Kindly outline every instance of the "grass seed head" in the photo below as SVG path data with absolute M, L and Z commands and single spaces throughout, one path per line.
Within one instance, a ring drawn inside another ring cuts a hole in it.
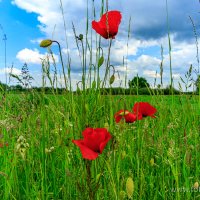
M 25 159 L 26 155 L 26 151 L 29 147 L 29 143 L 27 143 L 25 138 L 21 135 L 17 140 L 16 148 L 16 152 L 18 152 L 21 156 L 23 160 Z
M 198 189 L 199 187 L 199 183 L 197 182 L 195 182 L 193 186 L 194 189 Z
M 150 163 L 151 166 L 154 166 L 155 163 L 154 158 L 151 158 Z
M 129 199 L 133 197 L 132 196 L 134 191 L 134 183 L 132 178 L 130 177 L 129 177 L 126 182 L 126 189 L 127 195 Z

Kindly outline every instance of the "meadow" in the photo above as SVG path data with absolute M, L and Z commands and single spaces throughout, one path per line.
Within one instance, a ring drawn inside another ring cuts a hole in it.
M 171 95 L 166 95 L 154 93 L 150 95 L 108 95 L 101 94 L 100 89 L 111 88 L 117 76 L 115 69 L 110 62 L 110 57 L 112 42 L 117 36 L 119 26 L 121 19 L 121 14 L 117 11 L 108 12 L 108 1 L 102 1 L 101 21 L 92 21 L 92 27 L 96 32 L 96 46 L 92 48 L 92 44 L 89 44 L 88 35 L 89 26 L 87 21 L 87 31 L 85 35 L 77 35 L 74 28 L 74 34 L 82 65 L 82 79 L 77 85 L 78 93 L 72 92 L 70 72 L 71 68 L 69 58 L 67 67 L 64 65 L 59 42 L 47 38 L 41 42 L 40 46 L 48 49 L 49 56 L 41 65 L 43 76 L 43 88 L 47 79 L 52 87 L 52 94 L 46 94 L 44 90 L 39 92 L 30 88 L 28 71 L 20 77 L 10 74 L 20 82 L 27 90 L 17 93 L 1 90 L 0 99 L 0 199 L 5 200 L 60 200 L 72 200 L 76 199 L 93 200 L 153 199 L 158 200 L 200 199 L 200 94 L 194 92 L 189 95 L 182 92 L 176 96 L 171 89 Z M 66 91 L 59 95 L 54 89 L 57 84 L 57 71 L 55 63 L 50 64 L 49 59 L 53 54 L 50 48 L 55 43 L 59 47 L 63 80 Z M 104 53 L 101 47 L 101 40 L 108 40 L 108 51 Z M 95 48 L 95 61 L 91 65 L 92 55 L 88 61 L 87 53 L 92 54 Z M 170 84 L 173 89 L 172 66 L 170 62 Z M 100 67 L 105 67 L 104 76 L 100 76 Z M 186 79 L 190 80 L 191 70 L 187 74 Z M 142 102 L 149 105 L 142 109 Z M 162 62 L 160 75 L 162 80 Z M 51 74 L 52 66 L 55 73 Z M 170 50 L 170 33 L 169 36 L 169 48 Z M 187 91 L 189 86 L 185 82 Z M 169 58 L 172 54 L 169 49 Z M 139 103 L 137 109 L 133 108 Z M 126 75 L 124 80 L 127 85 Z
M 96 107 L 91 96 L 87 95 L 87 112 L 83 113 L 82 96 L 73 96 L 73 104 L 69 104 L 69 95 L 44 95 L 33 93 L 29 94 L 8 95 L 1 103 L 1 141 L 0 172 L 0 196 L 4 199 L 89 199 L 93 190 L 96 199 L 128 199 L 128 195 L 127 182 L 130 178 L 133 182 L 133 191 L 130 195 L 134 199 L 199 199 L 198 183 L 200 174 L 199 165 L 200 156 L 199 152 L 200 148 L 199 142 L 200 122 L 198 96 L 181 95 L 177 96 L 99 96 L 99 106 Z M 112 135 L 112 139 L 108 144 L 103 153 L 95 160 L 90 161 L 83 159 L 79 149 L 72 143 L 72 139 L 80 138 L 84 125 L 94 127 L 106 127 Z M 149 118 L 129 124 L 123 123 L 115 123 L 113 114 L 125 105 L 128 110 L 134 103 L 139 101 L 149 102 L 157 108 L 156 118 Z M 91 176 L 88 180 L 87 162 L 91 162 Z

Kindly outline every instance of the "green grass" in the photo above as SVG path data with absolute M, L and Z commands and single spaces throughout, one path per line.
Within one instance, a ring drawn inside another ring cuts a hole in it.
M 200 172 L 199 162 L 200 158 L 199 134 L 200 130 L 200 113 L 197 96 L 174 96 L 173 105 L 171 96 L 99 96 L 98 102 L 92 95 L 86 97 L 87 107 L 83 116 L 82 96 L 73 96 L 73 105 L 69 104 L 69 97 L 65 95 L 40 95 L 36 93 L 31 94 L 7 95 L 5 101 L 1 102 L 0 108 L 1 116 L 1 143 L 8 142 L 9 146 L 0 148 L 0 199 L 90 199 L 87 191 L 85 162 L 81 155 L 79 148 L 73 144 L 71 140 L 80 138 L 85 125 L 92 127 L 103 127 L 108 126 L 108 130 L 113 136 L 103 152 L 92 164 L 92 178 L 95 183 L 99 176 L 99 186 L 94 199 L 120 199 L 120 193 L 126 190 L 126 181 L 128 177 L 132 177 L 134 184 L 133 199 L 198 199 L 200 194 L 192 189 L 194 182 L 199 182 Z M 113 117 L 114 113 L 123 108 L 125 102 L 126 108 L 130 110 L 136 101 L 147 101 L 156 107 L 158 111 L 155 119 L 149 118 L 130 124 L 116 124 Z M 18 139 L 21 134 L 29 145 L 25 152 L 25 160 L 17 150 Z M 55 147 L 51 153 L 46 151 L 51 147 Z M 189 191 L 184 193 L 184 188 Z

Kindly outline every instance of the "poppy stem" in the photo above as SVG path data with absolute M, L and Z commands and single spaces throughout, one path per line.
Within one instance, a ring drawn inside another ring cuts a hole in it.
M 106 69 L 104 79 L 102 85 L 102 89 L 104 87 L 106 80 L 109 68 L 110 64 L 110 55 L 112 42 L 112 38 L 111 37 L 109 44 L 108 51 L 108 55 Z
M 59 51 L 61 62 L 64 79 L 65 85 L 66 91 L 68 87 L 67 86 L 67 78 L 66 77 L 64 64 L 62 56 L 61 47 L 59 42 L 57 41 L 53 41 L 51 42 L 57 43 L 58 47 L 59 47 Z
M 90 200 L 94 200 L 95 195 L 95 191 L 92 186 L 92 179 L 91 172 L 91 168 L 92 164 L 91 166 L 92 162 L 90 161 L 86 161 L 86 170 L 87 176 L 86 181 L 87 179 L 87 185 L 89 197 Z

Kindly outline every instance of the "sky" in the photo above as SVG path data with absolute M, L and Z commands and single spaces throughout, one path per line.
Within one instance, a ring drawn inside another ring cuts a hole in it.
M 122 19 L 118 33 L 112 43 L 110 63 L 114 66 L 116 71 L 118 71 L 120 76 L 116 76 L 116 80 L 113 86 L 118 86 L 124 82 L 124 78 L 127 70 L 128 81 L 137 75 L 145 77 L 151 85 L 151 87 L 155 87 L 155 78 L 158 85 L 160 81 L 161 45 L 163 48 L 163 76 L 164 86 L 169 85 L 170 81 L 169 46 L 168 34 L 169 32 L 171 43 L 171 59 L 174 81 L 174 85 L 177 89 L 180 81 L 180 77 L 184 78 L 191 64 L 194 70 L 198 70 L 196 41 L 192 23 L 191 24 L 190 16 L 195 26 L 198 39 L 200 31 L 200 23 L 199 18 L 200 4 L 198 0 L 168 0 L 168 7 L 166 5 L 166 0 L 153 1 L 141 0 L 109 0 L 108 10 L 119 10 L 122 15 Z M 69 54 L 71 62 L 71 71 L 72 83 L 74 90 L 76 87 L 76 83 L 81 80 L 82 69 L 81 63 L 72 28 L 72 21 L 78 36 L 81 32 L 85 38 L 87 15 L 87 9 L 89 26 L 88 38 L 95 47 L 96 33 L 91 27 L 92 20 L 99 21 L 102 1 L 98 0 L 62 0 L 62 5 L 66 28 L 64 28 L 64 23 L 61 7 L 61 0 L 56 0 L 0 0 L 0 39 L 0 82 L 6 82 L 6 77 L 5 73 L 9 73 L 12 66 L 12 73 L 19 75 L 23 64 L 27 63 L 30 73 L 33 77 L 32 85 L 37 86 L 41 86 L 42 82 L 42 69 L 41 60 L 47 56 L 47 50 L 40 47 L 39 45 L 42 39 L 52 39 L 58 41 L 61 45 L 65 65 L 67 62 L 67 54 Z M 59 71 L 61 71 L 59 54 L 57 46 L 53 44 L 52 48 Z M 108 40 L 102 38 L 101 43 L 105 59 L 108 51 Z M 105 72 L 105 66 L 103 65 L 100 72 L 102 79 Z M 93 48 L 93 64 L 95 64 L 95 48 Z M 9 83 L 11 85 L 16 84 L 15 80 L 11 79 Z M 128 38 L 129 20 L 130 22 L 130 37 Z M 60 84 L 62 86 L 64 82 L 61 75 Z M 6 66 L 5 63 L 5 43 L 6 45 Z M 193 70 L 193 78 L 196 79 L 196 74 Z M 3 40 L 5 33 L 8 40 Z M 168 8 L 168 24 L 167 21 L 167 13 L 166 8 Z M 50 71 L 53 75 L 53 66 Z

